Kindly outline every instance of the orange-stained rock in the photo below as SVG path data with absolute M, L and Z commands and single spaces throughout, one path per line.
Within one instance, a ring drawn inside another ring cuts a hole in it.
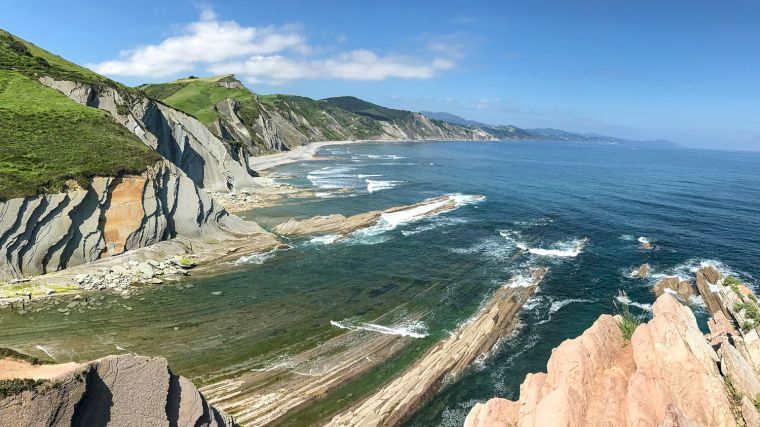
M 701 334 L 692 311 L 667 293 L 659 297 L 653 307 L 653 319 L 637 328 L 629 344 L 624 340 L 617 319 L 604 314 L 578 338 L 565 341 L 553 351 L 548 363 L 546 374 L 529 374 L 520 388 L 520 399 L 515 403 L 496 398 L 475 407 L 465 421 L 467 427 L 486 427 L 507 425 L 540 427 L 549 426 L 736 426 L 735 420 L 718 365 L 718 355 Z
M 109 208 L 105 211 L 104 237 L 109 255 L 115 255 L 124 252 L 126 242 L 130 235 L 139 228 L 145 214 L 143 203 L 143 191 L 147 180 L 146 176 L 129 176 L 120 178 L 116 181 L 111 195 Z

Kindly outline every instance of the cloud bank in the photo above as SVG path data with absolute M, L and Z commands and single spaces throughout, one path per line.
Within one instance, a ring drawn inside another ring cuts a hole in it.
M 350 50 L 315 58 L 314 50 L 296 26 L 273 27 L 253 27 L 243 26 L 234 21 L 221 21 L 211 9 L 202 11 L 199 20 L 183 25 L 177 34 L 166 38 L 159 43 L 140 46 L 120 52 L 117 59 L 86 65 L 97 72 L 105 75 L 162 78 L 198 70 L 216 74 L 236 74 L 253 83 L 279 84 L 300 79 L 360 80 L 379 81 L 391 78 L 408 79 L 429 79 L 446 70 L 454 68 L 460 55 L 447 52 L 439 46 L 427 49 L 427 54 L 422 57 L 388 54 L 384 55 L 365 49 Z

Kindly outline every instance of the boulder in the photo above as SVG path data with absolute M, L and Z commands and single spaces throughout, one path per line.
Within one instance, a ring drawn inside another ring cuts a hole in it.
M 153 278 L 155 274 L 154 270 L 151 266 L 151 265 L 146 262 L 141 262 L 143 263 L 139 263 L 135 268 L 135 272 L 136 271 L 144 278 L 148 279 L 152 279 Z
M 650 273 L 650 269 L 651 269 L 648 263 L 644 263 L 646 264 L 642 264 L 639 268 L 634 271 L 634 277 L 643 278 L 644 278 L 648 277 Z
M 654 288 L 654 292 L 657 297 L 661 296 L 668 288 L 679 296 L 686 301 L 694 295 L 694 291 L 690 282 L 682 280 L 675 276 L 671 276 L 664 278 L 657 283 Z

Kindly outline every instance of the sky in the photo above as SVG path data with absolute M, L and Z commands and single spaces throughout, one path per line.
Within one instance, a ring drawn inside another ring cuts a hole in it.
M 689 147 L 760 150 L 760 1 L 541 0 L 525 1 L 306 1 L 186 1 L 132 0 L 125 2 L 68 2 L 0 0 L 0 27 L 51 51 L 129 85 L 168 81 L 191 75 L 202 76 L 235 73 L 253 92 L 295 94 L 318 99 L 333 96 L 352 95 L 389 107 L 423 111 L 443 111 L 490 124 L 510 124 L 525 128 L 548 127 L 637 139 L 668 139 Z

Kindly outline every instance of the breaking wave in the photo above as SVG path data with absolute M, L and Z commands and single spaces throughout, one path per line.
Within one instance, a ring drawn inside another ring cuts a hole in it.
M 330 324 L 341 329 L 352 330 L 361 330 L 375 332 L 388 335 L 395 335 L 414 338 L 423 338 L 428 335 L 427 326 L 421 321 L 411 321 L 392 327 L 368 323 L 353 324 L 348 321 L 335 321 L 331 320 Z
M 614 298 L 618 301 L 623 304 L 639 308 L 645 311 L 652 311 L 652 305 L 650 304 L 641 303 L 632 301 L 628 296 L 624 295 L 619 295 Z
M 277 249 L 275 249 L 268 252 L 253 254 L 242 257 L 232 262 L 233 265 L 250 264 L 262 264 L 276 255 Z
M 387 181 L 379 180 L 375 180 L 365 179 L 367 186 L 367 191 L 371 194 L 378 191 L 386 190 L 394 188 L 404 182 L 402 181 L 389 180 Z

